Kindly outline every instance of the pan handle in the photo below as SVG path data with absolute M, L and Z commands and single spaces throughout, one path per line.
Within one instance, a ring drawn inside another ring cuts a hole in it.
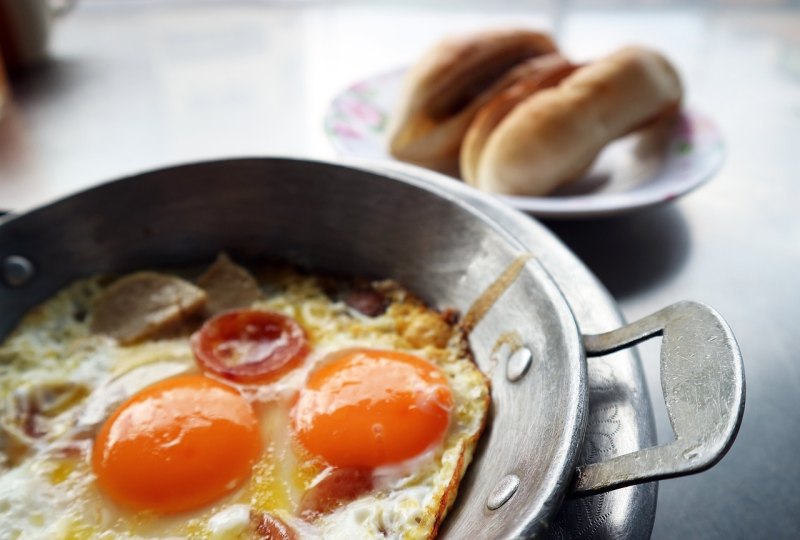
M 716 311 L 704 304 L 693 302 L 679 302 L 640 320 L 610 332 L 582 337 L 587 357 L 601 356 L 633 346 L 652 337 L 662 335 L 660 368 L 662 389 L 675 440 L 667 444 L 643 449 L 605 461 L 578 467 L 572 486 L 572 495 L 587 495 L 648 481 L 685 475 L 706 470 L 718 462 L 730 448 L 738 431 L 744 410 L 745 394 L 744 370 L 739 348 L 728 325 Z

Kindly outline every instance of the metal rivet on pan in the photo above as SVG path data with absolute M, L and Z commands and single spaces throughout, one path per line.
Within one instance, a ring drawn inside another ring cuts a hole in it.
M 531 351 L 526 347 L 520 347 L 511 354 L 508 358 L 506 368 L 506 373 L 507 379 L 513 382 L 517 381 L 525 375 L 531 365 L 533 356 Z
M 501 479 L 489 495 L 487 499 L 486 505 L 489 510 L 496 510 L 508 502 L 518 489 L 520 481 L 518 477 L 513 474 L 509 474 Z
M 3 278 L 8 285 L 15 287 L 19 287 L 24 285 L 31 280 L 34 275 L 35 271 L 32 263 L 24 257 L 15 255 L 11 255 L 4 259 L 2 268 Z

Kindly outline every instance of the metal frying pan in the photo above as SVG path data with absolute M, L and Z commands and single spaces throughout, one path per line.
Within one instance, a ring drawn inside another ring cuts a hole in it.
M 248 159 L 204 163 L 161 170 L 109 183 L 0 223 L 0 256 L 3 278 L 0 288 L 0 335 L 5 335 L 26 311 L 75 278 L 92 274 L 206 262 L 223 248 L 242 261 L 277 257 L 320 272 L 395 278 L 436 307 L 454 307 L 466 314 L 480 297 L 488 309 L 475 322 L 470 340 L 478 365 L 492 377 L 493 416 L 443 531 L 445 537 L 462 538 L 479 533 L 482 538 L 530 537 L 541 529 L 570 490 L 576 496 L 641 482 L 700 471 L 716 463 L 729 448 L 740 424 L 744 403 L 744 381 L 741 357 L 729 328 L 714 310 L 697 303 L 680 303 L 616 331 L 601 335 L 581 336 L 565 298 L 546 271 L 505 228 L 478 208 L 491 206 L 499 212 L 514 213 L 465 186 L 444 188 L 438 177 L 416 178 L 324 163 L 276 159 Z M 586 357 L 605 354 L 655 335 L 663 335 L 661 366 L 665 401 L 675 432 L 674 442 L 575 469 L 575 462 L 584 439 L 587 407 Z M 493 302 L 485 302 L 485 292 L 503 275 L 506 282 Z M 520 337 L 521 345 L 515 349 L 500 346 L 511 332 Z

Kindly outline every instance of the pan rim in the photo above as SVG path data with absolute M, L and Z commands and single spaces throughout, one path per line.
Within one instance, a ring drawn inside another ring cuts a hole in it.
M 572 345 L 571 364 L 568 400 L 572 413 L 563 418 L 558 457 L 558 463 L 551 463 L 545 489 L 541 490 L 546 493 L 537 509 L 532 510 L 525 521 L 517 524 L 511 537 L 529 536 L 539 531 L 559 507 L 565 494 L 583 443 L 586 425 L 587 395 L 587 383 L 586 366 L 580 341 L 580 333 L 568 302 L 556 283 L 539 261 L 528 262 L 527 270 L 534 273 L 538 282 L 548 291 L 550 299 L 559 306 L 562 334 L 571 334 L 563 339 Z M 44 212 L 57 205 L 66 204 L 79 199 L 89 193 L 107 189 L 112 191 L 115 184 L 134 181 L 139 177 L 155 173 L 180 172 L 192 167 L 200 167 L 212 165 L 222 166 L 226 163 L 255 161 L 288 164 L 311 164 L 342 169 L 356 170 L 373 175 L 387 177 L 395 181 L 429 192 L 454 204 L 473 215 L 492 228 L 519 251 L 524 252 L 524 246 L 508 231 L 481 210 L 457 194 L 460 190 L 470 191 L 470 197 L 478 197 L 486 204 L 507 211 L 514 211 L 501 207 L 501 203 L 467 186 L 453 187 L 452 180 L 431 175 L 415 175 L 404 176 L 384 170 L 377 172 L 359 165 L 320 160 L 257 157 L 205 161 L 160 168 L 110 181 L 26 211 L 3 222 L 0 228 L 12 226 L 17 221 Z

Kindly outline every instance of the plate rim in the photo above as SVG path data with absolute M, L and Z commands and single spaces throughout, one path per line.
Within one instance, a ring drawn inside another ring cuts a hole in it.
M 728 148 L 718 124 L 708 115 L 693 106 L 684 105 L 680 114 L 695 124 L 702 121 L 713 135 L 714 152 L 709 153 L 703 168 L 699 168 L 682 182 L 669 181 L 657 189 L 620 191 L 622 192 L 579 195 L 571 197 L 533 197 L 508 195 L 485 192 L 489 195 L 518 210 L 542 219 L 561 220 L 610 217 L 648 209 L 675 201 L 705 184 L 718 175 L 727 160 Z M 324 113 L 323 126 L 327 140 L 340 159 L 351 159 L 376 161 L 380 158 L 355 154 L 342 142 L 343 138 L 335 133 L 334 124 L 338 119 L 336 112 L 337 103 L 348 96 L 357 93 L 357 89 L 364 84 L 400 78 L 410 66 L 399 66 L 365 76 L 340 89 L 329 101 Z M 424 171 L 430 171 L 424 167 L 399 160 L 388 155 L 380 159 L 389 163 L 408 165 Z M 463 184 L 461 179 L 445 174 L 446 178 Z M 388 115 L 381 126 L 380 133 L 385 133 Z

